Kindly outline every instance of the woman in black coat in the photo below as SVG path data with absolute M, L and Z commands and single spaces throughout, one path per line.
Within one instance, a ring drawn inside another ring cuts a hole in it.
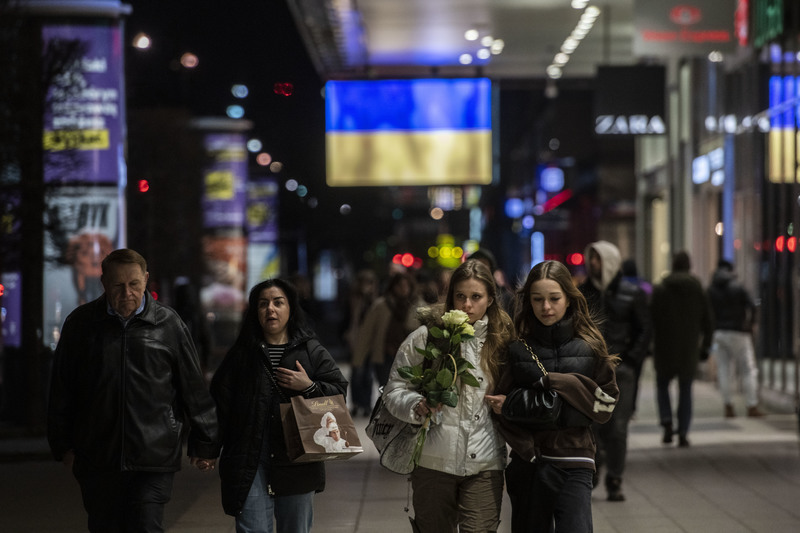
M 272 523 L 274 515 L 278 533 L 309 532 L 313 521 L 313 494 L 323 490 L 325 485 L 324 463 L 291 463 L 287 455 L 280 418 L 279 403 L 290 401 L 291 396 L 302 395 L 307 398 L 341 394 L 346 395 L 347 383 L 332 357 L 307 328 L 296 289 L 283 279 L 271 279 L 258 284 L 250 291 L 249 304 L 238 338 L 216 372 L 211 384 L 211 392 L 216 402 L 223 445 L 219 464 L 222 487 L 222 501 L 225 512 L 236 518 L 236 532 L 243 533 L 273 531 Z

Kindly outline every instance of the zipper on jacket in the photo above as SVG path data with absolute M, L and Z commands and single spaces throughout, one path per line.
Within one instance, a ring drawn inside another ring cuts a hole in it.
M 124 401 L 126 393 L 126 381 L 125 377 L 126 361 L 126 343 L 127 339 L 126 330 L 126 324 L 122 324 L 122 339 L 121 346 L 122 346 L 120 362 L 121 367 L 120 372 L 120 393 L 119 406 L 121 423 L 120 428 L 120 460 L 121 470 L 126 470 L 125 459 L 125 427 L 126 419 L 124 405 Z
M 268 484 L 268 495 L 273 496 L 275 496 L 275 494 L 273 490 L 272 489 L 271 484 Z

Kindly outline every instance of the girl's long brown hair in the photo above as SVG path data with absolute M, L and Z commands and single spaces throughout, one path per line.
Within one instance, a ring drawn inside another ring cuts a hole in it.
M 507 344 L 514 338 L 514 325 L 510 316 L 502 308 L 501 302 L 497 299 L 497 288 L 492 274 L 488 267 L 476 260 L 468 260 L 455 269 L 450 280 L 445 303 L 447 310 L 454 309 L 454 297 L 455 285 L 465 280 L 474 279 L 482 283 L 486 288 L 488 297 L 492 299 L 492 303 L 487 309 L 488 324 L 486 340 L 481 351 L 480 363 L 483 371 L 490 378 L 490 388 L 498 382 Z
M 575 335 L 587 342 L 591 348 L 598 357 L 608 359 L 616 363 L 619 359 L 616 355 L 609 355 L 607 345 L 589 310 L 587 302 L 584 296 L 574 284 L 571 274 L 565 265 L 557 261 L 544 261 L 534 266 L 529 273 L 524 284 L 516 293 L 514 322 L 518 333 L 523 338 L 532 331 L 534 324 L 537 320 L 532 307 L 530 293 L 532 284 L 539 280 L 548 279 L 557 282 L 569 301 L 568 315 L 572 318 Z

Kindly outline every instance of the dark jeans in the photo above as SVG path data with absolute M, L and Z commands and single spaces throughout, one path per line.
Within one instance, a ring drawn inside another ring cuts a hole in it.
M 164 506 L 170 499 L 173 485 L 174 472 L 161 473 L 143 472 L 113 472 L 107 473 L 81 472 L 76 467 L 75 474 L 81 488 L 84 506 L 88 514 L 88 530 L 93 533 L 161 533 L 165 530 L 163 524 Z
M 679 388 L 677 416 L 678 420 L 678 435 L 687 436 L 690 427 L 692 415 L 692 391 L 693 379 L 678 377 L 678 384 Z M 671 380 L 662 376 L 656 375 L 657 399 L 660 421 L 662 425 L 672 424 L 672 407 L 669 388 Z
M 591 502 L 593 469 L 585 468 L 561 468 L 549 461 L 527 462 L 512 454 L 512 459 L 506 470 L 506 484 L 511 503 L 511 533 L 591 533 L 593 529 Z

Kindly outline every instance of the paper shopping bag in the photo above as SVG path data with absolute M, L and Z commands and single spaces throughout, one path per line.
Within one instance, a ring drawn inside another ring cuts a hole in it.
M 362 452 L 363 448 L 343 395 L 334 395 L 306 399 L 301 396 L 293 396 L 290 403 L 281 403 L 280 408 L 282 425 L 289 458 L 294 462 L 307 462 L 348 459 Z

